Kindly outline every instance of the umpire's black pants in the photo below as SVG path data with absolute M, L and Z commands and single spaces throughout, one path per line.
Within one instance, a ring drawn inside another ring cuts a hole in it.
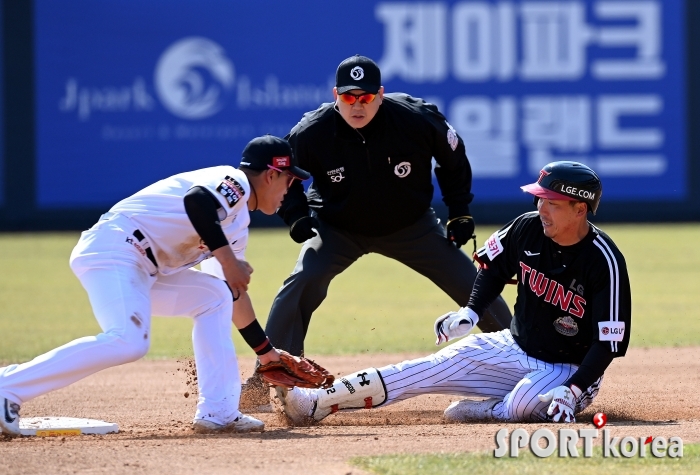
M 305 241 L 293 272 L 285 281 L 274 300 L 266 326 L 266 332 L 275 347 L 297 355 L 303 352 L 305 338 L 312 314 L 325 299 L 331 280 L 365 254 L 377 253 L 401 262 L 429 279 L 445 292 L 461 307 L 467 305 L 477 271 L 470 258 L 446 239 L 445 229 L 439 222 L 433 210 L 429 209 L 416 223 L 390 235 L 378 237 L 368 237 L 348 232 L 332 226 L 319 219 L 318 236 Z M 510 327 L 511 312 L 500 295 L 477 324 L 483 332 L 499 331 Z

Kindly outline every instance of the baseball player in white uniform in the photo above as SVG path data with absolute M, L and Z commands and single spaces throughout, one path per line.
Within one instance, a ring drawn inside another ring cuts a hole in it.
M 543 167 L 538 181 L 522 188 L 534 196 L 538 211 L 519 216 L 491 236 L 475 256 L 481 265 L 467 306 L 439 317 L 434 326 L 438 344 L 467 335 L 478 322 L 480 316 L 515 275 L 518 287 L 515 313 L 510 330 L 471 335 L 429 356 L 384 367 L 362 369 L 337 380 L 331 389 L 276 389 L 278 404 L 295 423 L 319 420 L 341 409 L 373 408 L 423 394 L 438 393 L 485 398 L 480 401 L 466 399 L 452 403 L 443 413 L 448 421 L 481 421 L 496 420 L 514 422 L 547 421 L 574 422 L 576 414 L 588 406 L 597 394 L 605 371 L 614 358 L 624 356 L 628 346 L 631 321 L 631 293 L 624 257 L 609 236 L 587 221 L 587 212 L 596 213 L 602 192 L 602 184 L 593 170 L 577 162 L 554 162 Z
M 95 316 L 102 330 L 99 335 L 80 338 L 22 364 L 12 364 L 0 369 L 0 431 L 9 436 L 19 435 L 19 410 L 21 404 L 45 393 L 64 387 L 101 370 L 140 359 L 148 352 L 151 340 L 151 315 L 192 317 L 194 323 L 192 337 L 198 380 L 199 397 L 193 425 L 196 432 L 243 432 L 264 430 L 263 422 L 239 412 L 240 376 L 231 334 L 232 321 L 263 362 L 278 360 L 279 356 L 255 317 L 247 290 L 253 268 L 243 259 L 248 237 L 249 211 L 257 210 L 273 215 L 294 179 L 307 179 L 309 174 L 294 165 L 291 148 L 285 139 L 269 136 L 255 138 L 245 147 L 240 167 L 219 166 L 178 174 L 155 183 L 114 205 L 93 227 L 82 234 L 70 257 L 70 266 L 86 290 Z M 211 274 L 191 268 L 212 256 L 218 262 Z

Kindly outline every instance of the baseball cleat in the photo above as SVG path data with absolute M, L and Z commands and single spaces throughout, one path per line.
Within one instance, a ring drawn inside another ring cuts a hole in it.
M 309 389 L 296 387 L 291 389 L 275 386 L 276 396 L 276 403 L 281 406 L 280 410 L 296 425 L 305 426 L 321 420 L 331 413 L 331 409 L 325 410 L 319 410 L 318 406 L 318 399 L 313 390 Z
M 490 421 L 494 420 L 492 411 L 494 406 L 503 399 L 499 398 L 490 398 L 482 401 L 477 401 L 466 399 L 451 403 L 444 412 L 444 416 L 447 421 L 455 422 L 478 421 Z
M 239 405 L 240 409 L 246 410 L 250 412 L 266 412 L 262 410 L 270 404 L 270 396 L 269 387 L 262 379 L 261 375 L 256 372 L 241 385 L 241 392 Z
M 5 398 L 0 398 L 2 402 L 2 413 L 0 416 L 0 433 L 9 437 L 16 437 L 21 435 L 19 424 L 20 416 L 19 417 L 20 405 L 13 402 Z
M 222 425 L 208 420 L 198 419 L 193 422 L 193 428 L 195 432 L 204 434 L 219 433 L 235 433 L 262 432 L 264 429 L 265 423 L 253 417 L 243 414 L 240 415 L 240 416 L 230 423 Z

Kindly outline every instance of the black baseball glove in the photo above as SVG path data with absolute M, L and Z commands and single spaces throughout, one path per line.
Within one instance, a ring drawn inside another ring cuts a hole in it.
M 311 238 L 317 236 L 317 232 L 312 228 L 319 228 L 319 222 L 315 217 L 309 216 L 304 216 L 293 223 L 290 228 L 290 235 L 293 240 L 298 243 L 302 243 Z
M 475 238 L 474 232 L 475 228 L 475 224 L 472 216 L 459 216 L 450 219 L 446 225 L 447 238 L 452 242 L 453 242 L 459 247 L 467 243 L 470 239 Z

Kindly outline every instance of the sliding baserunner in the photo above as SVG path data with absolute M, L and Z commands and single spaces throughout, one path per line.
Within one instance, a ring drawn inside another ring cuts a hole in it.
M 534 196 L 537 211 L 523 214 L 492 235 L 475 256 L 481 265 L 468 306 L 441 316 L 435 321 L 436 345 L 468 334 L 478 322 L 481 315 L 514 276 L 517 281 L 517 300 L 511 329 L 493 333 L 473 334 L 429 356 L 388 366 L 357 371 L 337 380 L 333 387 L 327 390 L 277 389 L 277 403 L 295 423 L 322 419 L 338 410 L 376 407 L 423 394 L 440 393 L 487 399 L 479 400 L 465 399 L 451 404 L 444 413 L 448 421 L 537 421 L 574 422 L 576 414 L 588 406 L 597 395 L 605 371 L 614 358 L 624 356 L 628 346 L 631 320 L 631 295 L 625 260 L 611 239 L 587 219 L 588 212 L 595 214 L 602 194 L 602 184 L 595 172 L 585 165 L 574 162 L 553 162 L 542 168 L 538 181 L 521 188 Z

